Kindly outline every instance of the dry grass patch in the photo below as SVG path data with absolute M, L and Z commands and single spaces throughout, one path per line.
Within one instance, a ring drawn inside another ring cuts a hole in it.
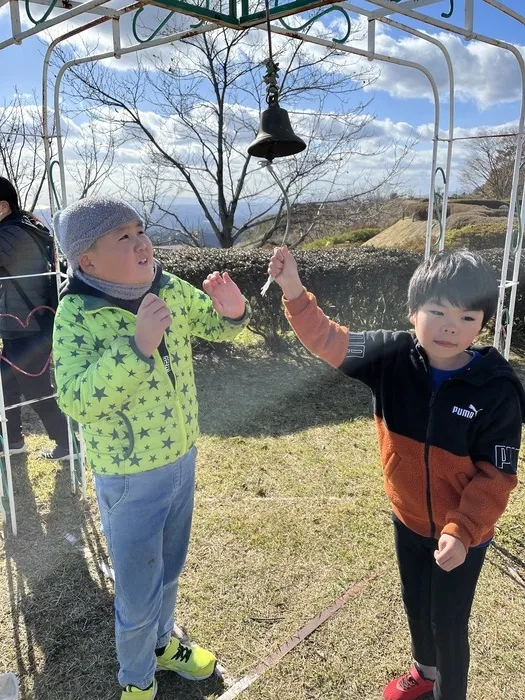
M 272 357 L 252 348 L 228 357 L 200 358 L 197 369 L 203 433 L 199 446 L 197 495 L 192 541 L 186 570 L 181 580 L 178 621 L 189 629 L 192 636 L 216 651 L 232 677 L 239 678 L 355 582 L 374 572 L 378 576 L 340 611 L 239 697 L 252 700 L 379 700 L 385 682 L 406 668 L 409 660 L 409 642 L 400 599 L 387 500 L 383 493 L 368 391 L 305 357 Z M 96 506 L 91 489 L 85 506 L 71 496 L 67 469 L 33 458 L 46 441 L 35 429 L 30 439 L 31 455 L 13 459 L 21 535 L 0 544 L 0 670 L 13 670 L 21 677 L 23 700 L 75 700 L 87 696 L 101 700 L 118 699 L 113 642 L 112 585 L 97 566 L 106 559 L 103 539 L 98 532 Z M 525 591 L 511 578 L 509 567 L 525 578 L 525 488 L 522 481 L 498 530 L 497 547 L 490 550 L 472 620 L 473 661 L 470 700 L 518 700 L 525 685 L 525 653 L 522 640 Z M 190 700 L 218 698 L 224 688 L 216 678 L 200 685 L 162 674 L 158 700 Z M 80 540 L 82 553 L 63 538 L 69 532 Z

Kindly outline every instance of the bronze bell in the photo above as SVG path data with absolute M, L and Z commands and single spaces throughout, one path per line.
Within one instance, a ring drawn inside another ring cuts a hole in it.
M 303 151 L 306 147 L 305 142 L 298 136 L 293 131 L 287 111 L 279 106 L 277 100 L 262 112 L 259 130 L 255 139 L 248 148 L 249 155 L 266 159 L 271 162 L 275 158 L 289 156 Z

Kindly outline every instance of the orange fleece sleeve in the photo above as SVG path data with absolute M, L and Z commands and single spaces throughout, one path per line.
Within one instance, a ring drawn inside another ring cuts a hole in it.
M 343 362 L 348 351 L 349 337 L 348 329 L 329 319 L 318 306 L 316 298 L 313 294 L 304 289 L 302 295 L 291 301 L 283 298 L 286 317 L 298 338 L 309 351 L 337 369 Z
M 487 533 L 491 533 L 497 521 L 503 513 L 507 505 L 510 493 L 517 485 L 518 480 L 516 475 L 503 472 L 488 462 L 481 461 L 475 463 L 479 471 L 464 489 L 458 509 L 447 514 L 447 523 L 440 534 L 448 534 L 460 540 L 466 548 L 480 544 Z

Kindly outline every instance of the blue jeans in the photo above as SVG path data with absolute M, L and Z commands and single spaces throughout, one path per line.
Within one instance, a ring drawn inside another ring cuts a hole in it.
M 115 623 L 117 656 L 119 664 L 118 681 L 123 686 L 130 684 L 142 689 L 151 685 L 156 667 L 155 649 L 163 647 L 169 642 L 174 623 L 174 614 L 179 576 L 184 566 L 190 535 L 194 496 L 196 448 L 192 447 L 190 451 L 174 462 L 147 472 L 128 475 L 95 475 L 95 484 L 103 528 L 115 573 Z

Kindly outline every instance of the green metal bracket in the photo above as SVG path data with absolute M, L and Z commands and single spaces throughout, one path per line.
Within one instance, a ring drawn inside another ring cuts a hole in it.
M 342 38 L 335 38 L 331 39 L 336 43 L 345 43 L 351 32 L 351 21 L 347 11 L 343 8 L 337 6 L 328 8 L 319 12 L 309 20 L 297 27 L 293 27 L 287 23 L 283 18 L 279 19 L 280 24 L 287 29 L 293 31 L 301 31 L 306 30 L 315 22 L 325 15 L 332 12 L 339 12 L 343 14 L 347 24 L 347 30 Z M 275 7 L 278 7 L 279 0 L 276 0 Z
M 437 220 L 439 228 L 439 233 L 438 237 L 436 241 L 432 246 L 434 248 L 438 247 L 444 239 L 445 233 L 445 228 L 442 221 L 443 206 L 443 196 L 434 189 L 434 201 L 433 205 Z M 446 186 L 446 176 L 444 170 L 440 167 L 436 167 L 436 176 L 439 172 L 443 179 L 444 186 Z
M 25 5 L 26 13 L 30 21 L 35 25 L 42 23 L 47 19 L 57 4 L 58 0 L 52 0 L 48 8 L 44 14 L 40 19 L 34 19 L 31 13 L 30 8 L 30 0 L 26 0 Z
M 203 25 L 205 22 L 205 20 L 201 20 L 195 24 L 190 24 L 190 28 L 192 29 L 196 29 Z M 205 5 L 205 9 L 208 10 L 209 10 L 209 0 L 206 0 Z
M 54 196 L 57 209 L 60 210 L 61 208 L 61 204 L 55 184 L 53 174 L 53 169 L 55 166 L 59 166 L 59 161 L 55 160 L 50 163 L 49 174 L 50 182 L 52 190 Z
M 145 8 L 141 6 L 141 8 L 137 10 L 133 17 L 132 28 L 132 32 L 134 37 L 138 43 L 146 43 L 152 40 L 161 30 L 171 18 L 175 12 L 174 10 L 169 12 L 169 14 L 164 18 L 153 32 L 146 38 L 142 38 L 138 35 L 137 28 L 137 21 L 139 16 Z
M 270 8 L 270 14 L 271 18 L 279 18 L 294 14 L 311 9 L 321 3 L 310 0 L 295 0 L 291 2 L 285 2 L 280 5 L 276 4 L 274 7 Z M 249 8 L 249 0 L 241 0 L 241 8 L 242 14 L 238 21 L 241 26 L 241 28 L 255 24 L 265 19 L 266 15 L 265 11 L 261 11 L 250 13 Z M 329 2 L 324 2 L 321 4 L 329 4 Z
M 187 0 L 154 0 L 156 5 L 168 11 L 179 12 L 200 20 L 198 24 L 190 25 L 196 29 L 202 22 L 209 21 L 241 30 L 263 23 L 266 18 L 266 10 L 253 11 L 254 7 L 250 7 L 250 0 L 241 0 L 239 9 L 236 0 L 198 0 L 194 2 Z M 276 4 L 270 8 L 270 18 L 277 19 L 309 10 L 318 9 L 320 5 L 329 5 L 332 0 L 293 0 L 288 2 L 284 0 L 276 0 Z M 329 11 L 337 11 L 344 13 L 348 26 L 348 31 L 343 39 L 335 39 L 340 43 L 345 42 L 350 33 L 350 19 L 346 15 L 344 8 L 334 7 L 326 10 L 299 28 L 303 29 L 308 26 L 322 15 Z M 139 9 L 134 16 L 133 25 L 133 32 L 136 39 L 142 44 L 147 40 L 138 38 L 136 30 L 136 20 L 142 9 Z M 148 40 L 155 36 L 165 24 L 161 24 L 148 39 Z M 286 27 L 294 32 L 296 28 Z M 223 4 L 226 11 L 222 11 Z
M 155 5 L 172 12 L 180 12 L 200 21 L 195 25 L 191 25 L 194 29 L 204 22 L 208 21 L 238 29 L 242 29 L 237 16 L 237 0 L 227 0 L 228 4 L 228 14 L 214 9 L 210 9 L 210 0 L 198 0 L 194 2 L 183 0 L 155 0 Z M 161 24 L 152 36 L 155 36 L 165 24 Z M 138 38 L 135 32 L 135 38 L 143 44 L 146 40 Z M 136 15 L 140 14 L 141 10 L 138 10 L 134 19 L 134 25 L 136 22 Z
M 445 12 L 441 13 L 441 15 L 443 18 L 447 18 L 447 19 L 451 17 L 454 11 L 454 0 L 449 0 L 450 2 L 450 8 L 448 12 L 446 14 Z
M 519 196 L 516 198 L 515 209 L 515 215 L 517 219 L 517 229 L 515 232 L 513 229 L 513 234 L 517 235 L 513 236 L 513 240 L 511 246 L 511 254 L 514 255 L 521 246 L 523 241 L 524 228 L 523 223 L 521 219 L 521 211 L 522 201 L 520 201 Z M 525 160 L 520 167 L 520 171 L 525 169 Z

